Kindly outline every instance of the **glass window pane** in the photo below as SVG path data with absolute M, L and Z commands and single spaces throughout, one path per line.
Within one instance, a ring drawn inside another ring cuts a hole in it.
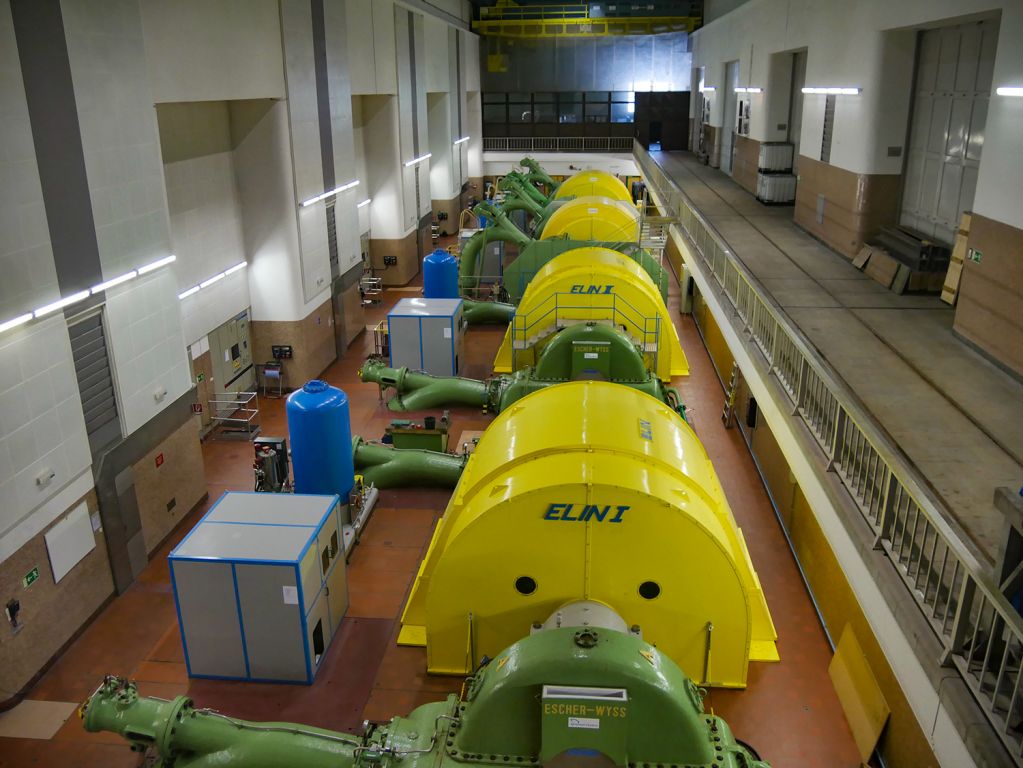
M 627 102 L 634 103 L 635 99 L 635 91 L 618 91 L 612 93 L 612 101 L 617 102 Z
M 534 103 L 553 103 L 556 98 L 556 94 L 552 92 L 538 92 L 533 94 L 533 99 Z
M 509 122 L 515 122 L 528 123 L 532 122 L 532 111 L 529 104 L 510 104 L 508 108 Z
M 505 103 L 507 95 L 506 93 L 501 92 L 499 93 L 483 93 L 483 100 L 484 104 Z
M 506 108 L 504 104 L 484 104 L 483 113 L 483 121 L 487 123 L 502 123 L 506 122 Z
M 554 104 L 534 103 L 534 122 L 539 123 L 552 123 L 556 122 L 556 118 L 557 112 Z
M 582 122 L 582 104 L 571 104 L 559 103 L 559 123 L 578 123 Z
M 588 101 L 585 108 L 586 122 L 595 123 L 604 123 L 608 122 L 609 116 L 609 105 L 606 103 L 591 104 Z
M 530 103 L 531 94 L 523 92 L 512 92 L 508 94 L 508 101 L 516 103 Z
M 587 102 L 607 102 L 610 96 L 609 92 L 603 91 L 595 92 L 586 92 L 585 97 Z
M 582 94 L 579 92 L 563 92 L 558 94 L 558 104 L 573 104 L 582 102 Z
M 629 123 L 634 122 L 634 104 L 628 103 L 615 103 L 611 105 L 611 121 L 617 123 Z

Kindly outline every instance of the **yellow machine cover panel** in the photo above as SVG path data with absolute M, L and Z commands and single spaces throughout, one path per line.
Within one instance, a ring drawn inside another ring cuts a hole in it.
M 543 343 L 562 328 L 576 323 L 593 322 L 611 324 L 622 330 L 642 349 L 648 368 L 664 382 L 670 382 L 671 377 L 688 375 L 689 369 L 677 332 L 664 301 L 649 274 L 633 260 L 616 251 L 598 247 L 585 247 L 564 252 L 548 262 L 531 279 L 511 321 L 495 360 L 494 371 L 501 373 L 511 372 L 536 363 L 537 354 Z
M 572 200 L 560 206 L 548 219 L 540 236 L 541 240 L 563 237 L 570 240 L 613 242 L 638 242 L 640 234 L 640 213 L 631 203 L 600 196 L 584 196 Z
M 757 576 L 708 456 L 692 429 L 660 400 L 626 386 L 589 381 L 555 385 L 533 393 L 499 414 L 484 434 L 464 470 L 419 571 L 403 615 L 399 644 L 426 645 L 430 673 L 467 674 L 484 655 L 494 656 L 567 603 L 586 599 L 606 604 L 701 684 L 728 687 L 746 685 L 748 661 L 777 661 L 775 629 Z
M 625 184 L 612 174 L 598 170 L 583 170 L 568 178 L 559 186 L 552 199 L 560 199 L 596 195 L 618 200 L 631 202 L 632 198 Z

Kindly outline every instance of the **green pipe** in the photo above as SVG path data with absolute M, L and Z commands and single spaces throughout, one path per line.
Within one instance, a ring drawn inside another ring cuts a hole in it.
M 521 198 L 517 192 L 507 192 L 499 210 L 506 212 L 510 212 L 518 210 L 524 210 L 534 219 L 541 217 L 545 209 L 530 198 Z
M 463 299 L 463 317 L 469 325 L 488 324 L 506 324 L 510 322 L 516 308 L 514 304 L 492 301 L 483 301 L 468 299 Z
M 472 211 L 477 215 L 490 216 L 494 219 L 494 224 L 482 229 L 471 237 L 462 248 L 459 258 L 459 287 L 463 294 L 476 290 L 479 284 L 479 277 L 476 273 L 478 256 L 484 245 L 488 242 L 497 240 L 512 243 L 522 248 L 532 240 L 520 230 L 498 209 L 486 203 L 480 203 Z
M 527 176 L 531 181 L 538 181 L 549 186 L 549 195 L 553 195 L 556 190 L 560 185 L 556 182 L 547 173 L 534 159 L 525 156 L 520 162 L 521 166 L 528 168 L 530 172 Z
M 403 487 L 430 487 L 455 488 L 468 458 L 464 456 L 418 449 L 396 449 L 392 446 L 376 443 L 365 443 L 360 436 L 354 436 L 352 446 L 356 474 L 362 474 L 365 485 L 373 484 L 379 489 Z
M 188 697 L 179 696 L 170 701 L 138 696 L 136 685 L 115 677 L 107 677 L 102 685 L 83 706 L 81 713 L 87 732 L 110 731 L 120 735 L 130 742 L 134 751 L 143 752 L 152 747 L 157 750 L 163 761 L 156 764 L 178 768 L 211 768 L 230 765 L 248 768 L 278 768 L 282 766 L 301 766 L 305 768 L 349 768 L 356 764 L 356 755 L 367 750 L 364 739 L 315 727 L 288 723 L 256 723 L 232 718 L 207 710 L 196 710 Z
M 381 360 L 371 359 L 365 362 L 358 373 L 361 381 L 379 384 L 381 390 L 391 388 L 398 393 L 387 405 L 391 411 L 421 410 L 446 405 L 462 405 L 485 408 L 490 400 L 489 388 L 485 382 L 459 377 L 438 377 L 425 373 L 410 371 L 407 367 L 393 368 L 385 366 Z
M 520 196 L 529 196 L 541 206 L 546 205 L 549 200 L 548 196 L 545 195 L 530 182 L 527 177 L 517 172 L 512 171 L 505 175 L 498 184 L 498 189 L 505 192 L 514 190 L 520 193 Z

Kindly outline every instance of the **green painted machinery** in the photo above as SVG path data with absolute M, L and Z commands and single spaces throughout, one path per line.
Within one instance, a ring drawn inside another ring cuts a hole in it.
M 402 487 L 426 487 L 455 488 L 468 459 L 467 455 L 413 448 L 396 448 L 392 445 L 366 441 L 356 434 L 352 441 L 353 462 L 356 474 L 362 475 L 364 485 L 372 485 L 381 490 Z
M 476 214 L 488 217 L 493 223 L 473 235 L 463 246 L 459 259 L 459 287 L 463 296 L 472 297 L 478 293 L 481 276 L 477 274 L 479 254 L 488 242 L 500 241 L 513 244 L 520 250 L 517 258 L 505 268 L 502 280 L 503 297 L 507 302 L 470 301 L 464 308 L 466 319 L 471 325 L 483 322 L 508 322 L 531 279 L 547 262 L 566 251 L 582 247 L 602 247 L 617 251 L 637 262 L 650 276 L 666 302 L 669 288 L 668 271 L 648 252 L 633 242 L 604 242 L 571 240 L 560 238 L 533 240 L 519 230 L 507 217 L 504 206 L 499 208 L 487 203 L 480 203 L 473 209 Z
M 378 384 L 382 391 L 393 390 L 395 394 L 388 402 L 389 410 L 402 412 L 456 405 L 477 407 L 496 414 L 533 391 L 556 384 L 583 379 L 597 379 L 626 385 L 645 392 L 663 401 L 684 417 L 684 409 L 676 390 L 666 386 L 646 368 L 642 353 L 625 333 L 608 325 L 587 323 L 567 327 L 552 336 L 540 349 L 536 366 L 523 368 L 511 374 L 499 375 L 484 381 L 459 377 L 439 377 L 402 368 L 389 368 L 380 360 L 372 358 L 365 362 L 358 373 L 362 381 Z
M 136 752 L 155 752 L 157 768 L 453 768 L 476 766 L 539 766 L 548 764 L 609 763 L 626 768 L 770 768 L 751 749 L 736 740 L 726 722 L 703 711 L 703 693 L 669 658 L 628 629 L 592 625 L 562 626 L 560 610 L 557 621 L 551 620 L 492 659 L 483 659 L 468 682 L 463 699 L 455 696 L 419 707 L 406 717 L 393 717 L 386 725 L 366 725 L 361 735 L 349 735 L 298 724 L 249 722 L 195 706 L 187 696 L 169 701 L 138 696 L 135 684 L 110 676 L 80 709 L 86 731 L 109 731 L 122 735 Z M 565 615 L 580 616 L 567 605 Z

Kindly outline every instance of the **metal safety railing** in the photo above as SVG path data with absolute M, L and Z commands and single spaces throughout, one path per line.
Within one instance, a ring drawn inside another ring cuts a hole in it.
M 945 649 L 940 662 L 955 666 L 1018 766 L 1023 764 L 1023 619 L 1002 593 L 951 520 L 951 515 L 915 469 L 787 317 L 766 298 L 766 292 L 682 190 L 637 142 L 633 152 L 649 187 L 654 191 L 663 211 L 675 219 L 675 224 L 711 273 L 792 404 L 792 413 L 803 421 L 827 458 L 829 470 L 834 471 L 874 534 L 876 547 L 887 555 Z
M 483 137 L 483 151 L 532 152 L 626 152 L 631 151 L 634 139 L 630 137 Z
M 551 332 L 577 323 L 596 322 L 609 323 L 624 330 L 641 348 L 645 355 L 651 356 L 649 362 L 655 366 L 660 352 L 660 317 L 645 316 L 620 295 L 609 293 L 574 293 L 556 292 L 545 298 L 541 303 L 525 314 L 515 314 L 512 319 L 510 334 L 513 350 L 528 349 Z
M 250 438 L 256 435 L 260 430 L 259 418 L 258 392 L 231 392 L 217 393 L 208 401 L 210 414 L 215 426 L 220 428 L 218 434 L 225 436 L 238 436 Z

